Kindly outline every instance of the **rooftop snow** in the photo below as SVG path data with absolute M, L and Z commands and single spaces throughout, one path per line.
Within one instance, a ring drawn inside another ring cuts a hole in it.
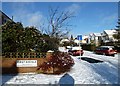
M 108 34 L 115 34 L 116 32 L 116 30 L 103 30 Z

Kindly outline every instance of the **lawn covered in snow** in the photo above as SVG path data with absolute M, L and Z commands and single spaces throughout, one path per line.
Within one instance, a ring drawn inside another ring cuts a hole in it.
M 118 54 L 113 57 L 111 56 L 98 55 L 93 53 L 93 52 L 88 51 L 84 51 L 84 53 L 82 57 L 86 57 L 87 55 L 87 57 L 103 61 L 104 62 L 98 63 L 90 63 L 84 60 L 79 59 L 78 60 L 79 56 L 72 56 L 73 60 L 74 58 L 75 64 L 71 69 L 72 70 L 68 72 L 68 74 L 70 77 L 66 77 L 66 80 L 61 80 L 63 75 L 65 74 L 56 75 L 52 75 L 38 74 L 30 73 L 32 74 L 26 74 L 10 75 L 3 75 L 2 78 L 2 85 L 3 83 L 6 84 L 53 84 L 64 83 L 67 82 L 68 84 L 70 80 L 70 83 L 73 78 L 73 83 L 76 84 L 118 84 Z M 72 79 L 70 79 L 71 76 Z

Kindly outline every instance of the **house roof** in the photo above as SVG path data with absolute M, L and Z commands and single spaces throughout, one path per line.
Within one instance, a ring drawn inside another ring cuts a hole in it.
M 88 35 L 90 36 L 94 35 L 92 34 L 92 33 Z
M 101 33 L 93 33 L 95 37 L 96 36 L 101 36 Z
M 79 43 L 79 40 L 75 39 L 74 41 L 75 43 Z
M 9 20 L 14 21 L 9 17 L 5 14 L 5 13 L 0 10 L 0 15 L 2 15 L 9 19 Z
M 94 36 L 99 37 L 97 36 L 101 36 L 101 33 L 93 33 L 89 34 L 90 37 Z
M 106 34 L 114 34 L 118 31 L 115 30 L 104 30 Z
M 85 35 L 84 35 L 82 39 L 86 39 L 89 38 L 89 36 Z
M 1 23 L 0 21 L 0 26 L 6 22 L 5 20 L 4 22 L 4 19 L 8 21 L 11 21 L 15 23 L 12 19 L 8 17 L 5 13 L 0 10 L 0 17 Z

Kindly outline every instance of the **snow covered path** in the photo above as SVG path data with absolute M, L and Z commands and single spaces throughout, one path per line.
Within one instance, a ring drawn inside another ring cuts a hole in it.
M 93 52 L 85 51 L 84 52 L 84 56 L 89 56 L 87 57 L 97 59 L 105 62 L 99 63 L 90 63 L 86 61 L 78 59 L 79 56 L 75 57 L 72 56 L 73 60 L 74 58 L 75 64 L 72 68 L 70 72 L 67 73 L 73 78 L 75 83 L 73 84 L 117 84 L 118 82 L 118 55 L 115 55 L 115 57 L 110 56 L 98 55 L 94 54 Z M 54 84 L 59 83 L 60 78 L 65 74 L 57 75 L 53 75 L 37 74 L 19 74 L 17 75 L 3 75 L 2 78 L 3 79 L 2 83 L 11 84 Z
M 98 55 L 97 55 L 92 52 L 86 51 L 84 51 L 84 55 L 83 57 L 87 56 L 87 57 L 99 60 L 104 61 L 103 63 L 89 63 L 85 61 L 78 59 L 74 58 L 76 64 L 74 66 L 74 71 L 73 69 L 70 73 L 74 78 L 76 81 L 74 82 L 81 84 L 117 84 L 118 82 L 118 58 L 117 54 L 115 57 L 110 56 Z

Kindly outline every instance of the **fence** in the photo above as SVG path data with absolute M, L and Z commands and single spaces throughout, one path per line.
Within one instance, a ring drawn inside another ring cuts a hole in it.
M 21 53 L 17 52 L 19 53 L 15 53 L 11 52 L 13 53 L 9 52 L 10 53 L 6 52 L 8 53 L 2 53 L 2 56 L 6 58 L 45 58 L 46 57 L 46 53 L 40 53 L 36 52 L 38 53 L 34 52 L 31 52 L 27 53 L 29 52 L 25 53 Z

